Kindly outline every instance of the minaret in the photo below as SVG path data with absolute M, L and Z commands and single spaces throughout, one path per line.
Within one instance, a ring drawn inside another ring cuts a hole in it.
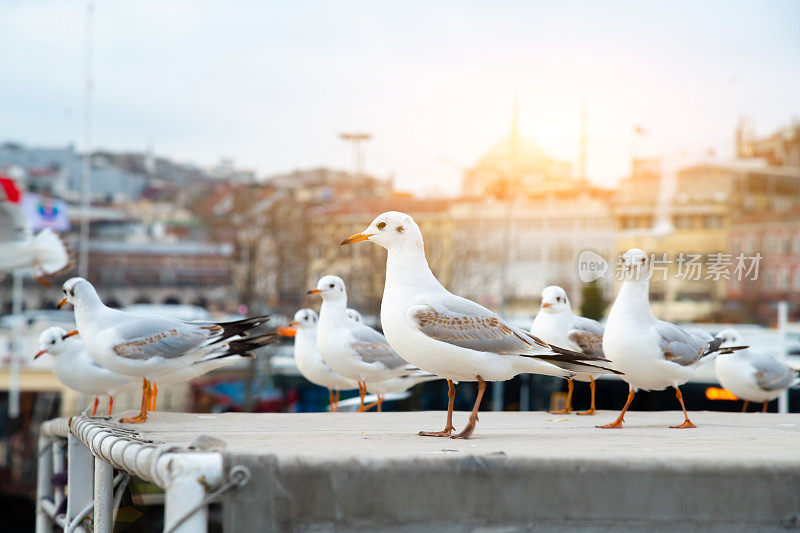
M 581 121 L 579 143 L 578 176 L 579 180 L 584 181 L 586 180 L 587 138 L 587 108 L 585 100 L 582 105 L 581 114 Z

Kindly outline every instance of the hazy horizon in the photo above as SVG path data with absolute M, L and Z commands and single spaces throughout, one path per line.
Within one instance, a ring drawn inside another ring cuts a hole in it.
M 92 148 L 143 152 L 151 145 L 156 154 L 208 167 L 226 156 L 264 176 L 295 169 L 327 166 L 350 170 L 350 148 L 337 137 L 339 131 L 366 130 L 376 137 L 366 147 L 366 171 L 382 177 L 393 175 L 398 189 L 429 193 L 433 182 L 444 192 L 457 191 L 463 167 L 470 166 L 508 133 L 515 96 L 520 100 L 520 130 L 554 157 L 576 162 L 582 103 L 588 110 L 588 175 L 595 183 L 609 187 L 628 172 L 634 124 L 652 133 L 639 150 L 661 153 L 714 149 L 720 154 L 731 153 L 735 126 L 742 115 L 754 120 L 758 134 L 768 134 L 800 115 L 800 48 L 800 4 L 789 2 L 674 2 L 657 4 L 633 2 L 455 2 L 386 4 L 362 1 L 278 3 L 142 2 L 135 4 L 96 2 L 94 29 L 94 91 Z M 18 1 L 0 6 L 0 95 L 7 105 L 0 107 L 1 140 L 44 146 L 74 144 L 82 149 L 85 2 L 43 1 L 34 3 Z

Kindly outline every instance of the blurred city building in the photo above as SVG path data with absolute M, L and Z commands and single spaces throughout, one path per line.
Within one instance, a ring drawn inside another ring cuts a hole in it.
M 669 165 L 664 159 L 633 160 L 632 175 L 621 182 L 614 210 L 619 232 L 617 247 L 618 255 L 634 246 L 653 254 L 661 264 L 651 281 L 651 298 L 655 315 L 669 320 L 690 321 L 707 318 L 723 312 L 728 280 L 720 280 L 708 275 L 706 260 L 713 254 L 727 253 L 732 224 L 751 213 L 781 210 L 800 203 L 800 168 L 771 166 L 763 159 L 741 159 L 729 161 L 709 161 Z M 699 279 L 680 277 L 680 257 L 701 255 L 703 266 Z
M 752 126 L 747 120 L 743 119 L 738 126 L 736 134 L 736 150 L 738 158 L 762 158 L 769 164 L 775 166 L 786 166 L 800 168 L 800 123 L 795 122 L 770 135 L 763 137 L 757 137 Z
M 742 316 L 756 318 L 762 323 L 771 324 L 776 318 L 776 302 L 783 300 L 788 301 L 793 309 L 800 309 L 800 206 L 781 211 L 762 211 L 737 218 L 731 225 L 728 248 L 733 255 L 743 253 L 747 255 L 761 254 L 763 258 L 759 266 L 759 279 L 742 281 L 731 279 L 728 285 L 728 298 L 736 305 L 736 309 Z

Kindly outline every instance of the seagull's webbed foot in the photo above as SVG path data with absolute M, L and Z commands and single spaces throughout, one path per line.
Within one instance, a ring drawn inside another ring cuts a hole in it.
M 417 436 L 440 437 L 449 437 L 455 429 L 452 423 L 452 418 L 454 406 L 455 392 L 453 381 L 448 379 L 447 381 L 448 385 L 448 406 L 447 417 L 445 427 L 442 431 L 420 431 Z
M 565 406 L 564 408 L 559 410 L 549 411 L 551 415 L 552 414 L 572 414 L 571 402 L 574 388 L 574 383 L 572 379 L 568 379 L 568 391 Z
M 696 428 L 697 426 L 695 425 L 687 418 L 683 423 L 679 425 L 669 426 L 671 428 L 681 429 L 684 428 Z
M 449 437 L 455 429 L 452 425 L 448 427 L 444 427 L 446 428 L 441 431 L 420 431 L 417 436 L 438 437 Z
M 611 423 L 603 425 L 599 425 L 595 427 L 605 429 L 611 429 L 620 428 L 620 430 L 623 426 L 623 419 L 620 417 L 615 421 Z
M 587 410 L 575 413 L 578 415 L 594 415 L 597 413 L 596 412 L 595 408 L 591 408 Z

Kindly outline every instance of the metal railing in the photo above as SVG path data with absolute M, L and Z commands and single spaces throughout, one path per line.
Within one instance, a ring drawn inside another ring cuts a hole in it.
M 135 431 L 101 419 L 81 416 L 69 419 L 60 418 L 45 422 L 40 429 L 37 480 L 37 502 L 36 533 L 52 533 L 53 523 L 67 532 L 87 532 L 111 533 L 116 512 L 130 476 L 154 483 L 165 491 L 164 531 L 172 533 L 202 532 L 207 530 L 208 504 L 227 490 L 247 482 L 247 472 L 231 472 L 228 483 L 223 483 L 222 455 L 218 452 L 203 451 L 141 439 Z M 55 514 L 65 498 L 64 492 L 55 488 L 52 482 L 52 474 L 62 472 L 67 469 L 68 500 L 65 514 Z

